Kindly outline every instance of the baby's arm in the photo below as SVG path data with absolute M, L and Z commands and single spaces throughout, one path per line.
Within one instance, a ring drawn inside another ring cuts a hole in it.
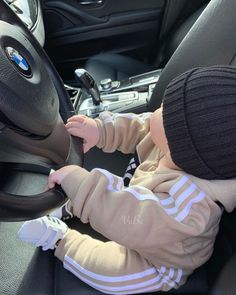
M 146 135 L 149 131 L 149 120 L 152 113 L 134 114 L 121 114 L 108 112 L 104 112 L 100 114 L 99 118 L 94 119 L 81 115 L 77 115 L 69 118 L 66 127 L 68 131 L 71 135 L 78 136 L 84 139 L 84 149 L 86 153 L 90 148 L 96 145 L 101 148 L 106 152 L 114 152 L 115 150 L 119 150 L 124 153 L 134 153 L 136 146 Z
M 136 114 L 130 113 L 122 113 L 102 112 L 96 120 L 99 130 L 100 135 L 98 144 L 97 145 L 98 147 L 103 149 L 103 151 L 108 152 L 115 152 L 113 151 L 118 150 L 124 153 L 133 153 L 135 150 L 138 143 L 148 134 L 150 125 L 150 119 L 151 113 Z
M 70 134 L 81 138 L 84 140 L 84 151 L 86 154 L 86 152 L 97 144 L 99 139 L 99 130 L 96 122 L 94 119 L 87 117 L 83 115 L 75 115 L 68 119 L 66 126 L 67 129 Z

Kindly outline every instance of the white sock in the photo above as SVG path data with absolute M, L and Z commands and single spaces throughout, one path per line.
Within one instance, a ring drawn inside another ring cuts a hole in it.
M 63 239 L 67 232 L 68 226 L 62 221 L 55 217 L 44 216 L 40 218 L 28 221 L 23 224 L 18 232 L 19 238 L 23 241 L 31 244 L 35 246 L 42 246 L 42 250 L 55 249 L 55 245 L 57 241 Z

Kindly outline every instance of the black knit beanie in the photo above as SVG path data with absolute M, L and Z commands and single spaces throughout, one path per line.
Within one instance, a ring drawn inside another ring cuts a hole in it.
M 236 177 L 236 68 L 231 66 L 213 66 L 204 68 L 196 68 L 186 72 L 172 80 L 166 89 L 163 101 L 163 119 L 164 127 L 172 159 L 174 163 L 186 172 L 200 178 L 209 179 L 227 179 Z

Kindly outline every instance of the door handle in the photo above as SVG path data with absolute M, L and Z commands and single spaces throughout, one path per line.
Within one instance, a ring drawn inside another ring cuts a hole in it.
M 104 0 L 82 0 L 78 2 L 80 3 L 78 4 L 85 6 L 101 6 L 103 4 Z

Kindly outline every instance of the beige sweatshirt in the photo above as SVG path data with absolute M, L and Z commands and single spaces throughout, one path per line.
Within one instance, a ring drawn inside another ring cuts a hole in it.
M 199 179 L 180 171 L 171 170 L 160 165 L 161 152 L 152 142 L 149 132 L 149 123 L 150 113 L 140 115 L 126 114 L 112 114 L 104 111 L 97 120 L 101 136 L 98 146 L 108 153 L 118 149 L 125 153 L 134 152 L 136 147 L 138 153 L 140 164 L 136 169 L 128 187 L 124 187 L 123 179 L 105 170 L 96 168 L 89 172 L 81 168 L 73 172 L 64 179 L 62 186 L 73 203 L 73 213 L 85 223 L 89 222 L 92 227 L 111 241 L 103 242 L 73 230 L 69 231 L 56 250 L 55 255 L 63 261 L 64 267 L 91 286 L 105 293 L 112 294 L 134 294 L 177 288 L 186 282 L 187 277 L 195 269 L 207 261 L 212 254 L 214 242 L 218 231 L 222 210 L 217 202 L 221 202 L 227 211 L 232 211 L 236 204 L 236 180 L 219 180 L 211 181 Z

